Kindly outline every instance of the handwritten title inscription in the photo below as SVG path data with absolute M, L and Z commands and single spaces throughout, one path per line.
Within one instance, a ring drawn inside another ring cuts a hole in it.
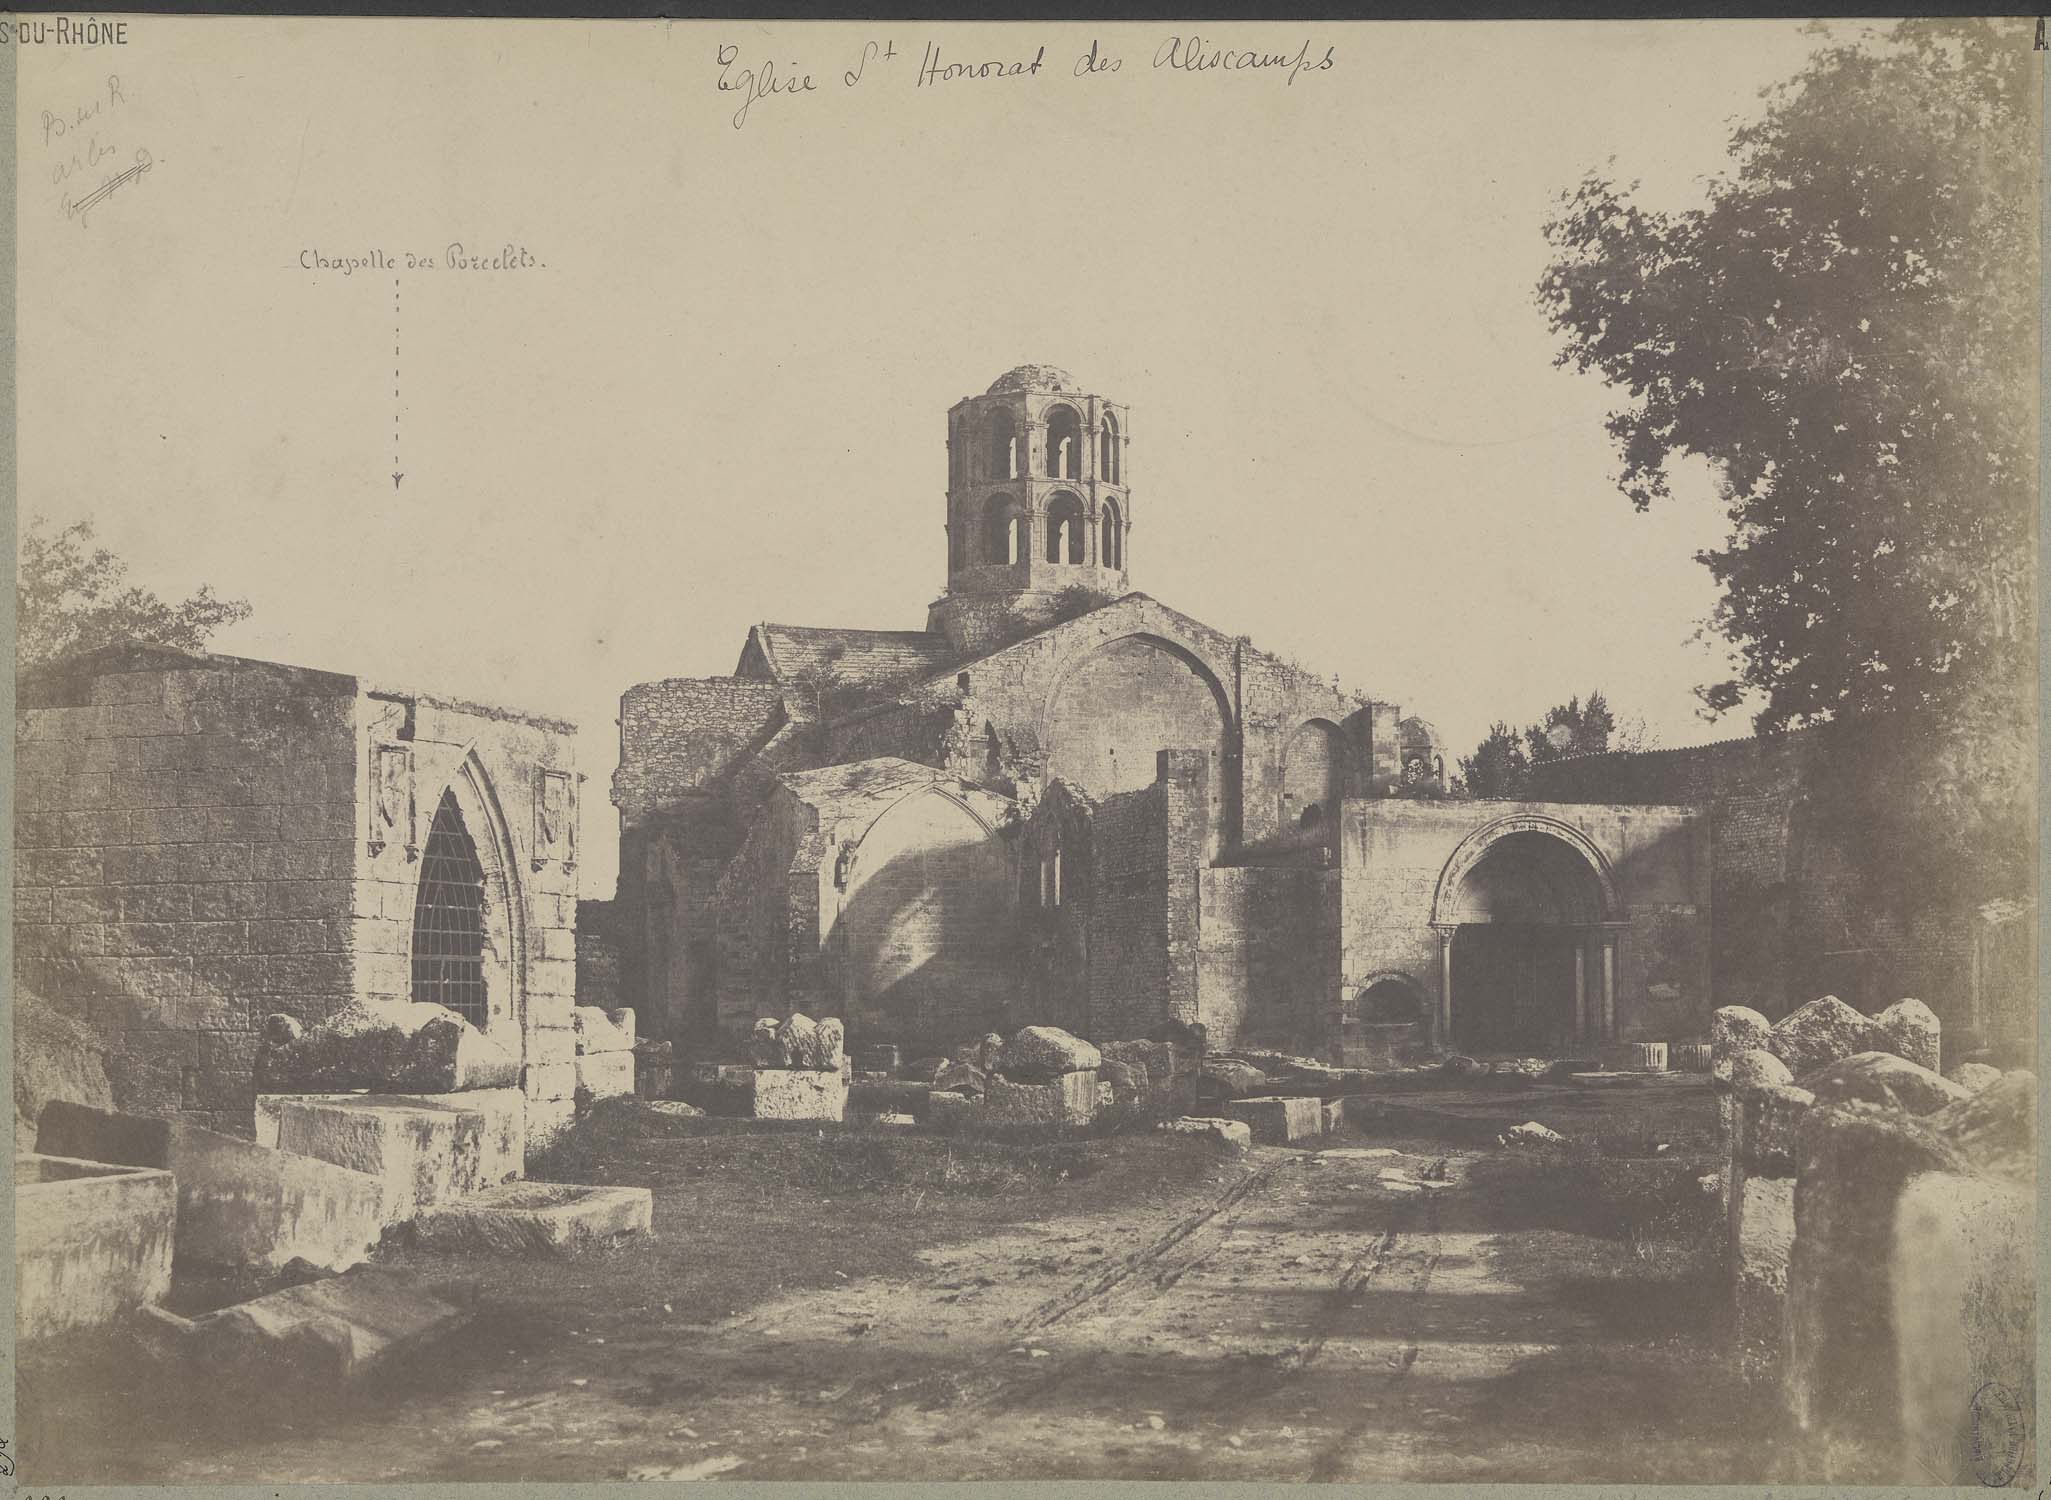
M 1055 75 L 1060 67 L 1043 45 L 1008 56 L 956 55 L 929 41 L 921 44 L 918 62 L 907 69 L 893 40 L 869 41 L 837 77 L 841 93 L 887 77 L 915 90 L 967 84 L 1037 79 Z M 1336 66 L 1336 49 L 1305 39 L 1280 51 L 1223 44 L 1195 35 L 1165 37 L 1151 54 L 1149 71 L 1179 76 L 1262 74 L 1292 86 L 1300 76 L 1331 72 Z M 817 73 L 798 63 L 751 57 L 736 43 L 722 43 L 715 49 L 716 89 L 736 104 L 728 120 L 735 131 L 744 128 L 758 102 L 832 94 L 833 75 Z M 1066 66 L 1069 77 L 1102 78 L 1125 72 L 1125 60 L 1094 40 Z
M 119 143 L 129 92 L 119 75 L 110 75 L 89 95 L 71 100 L 61 107 L 41 109 L 38 121 L 38 134 L 51 185 L 60 190 L 59 206 L 67 219 L 88 227 L 94 210 L 123 188 L 142 179 L 156 164 L 148 148 L 126 148 Z

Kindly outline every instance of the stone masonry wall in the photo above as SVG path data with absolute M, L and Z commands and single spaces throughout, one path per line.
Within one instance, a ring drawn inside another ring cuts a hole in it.
M 17 714 L 16 811 L 16 982 L 89 1024 L 104 1044 L 116 1104 L 131 1112 L 185 1116 L 217 1130 L 251 1133 L 256 1032 L 273 1009 L 314 1022 L 342 1005 L 352 993 L 350 882 L 355 804 L 355 681 L 344 676 L 218 658 L 151 670 L 109 659 L 24 675 Z
M 1807 810 L 1811 791 L 1835 773 L 1818 736 L 1799 733 L 1669 750 L 1576 757 L 1533 768 L 1533 795 L 1556 801 L 1689 803 L 1706 807 L 1715 854 L 1712 893 L 1716 921 L 1709 940 L 1712 977 L 1720 1002 L 1743 1004 L 1776 1018 L 1818 994 L 1830 993 L 1869 1010 L 1910 993 L 1924 999 L 1951 1026 L 1963 1025 L 1972 1009 L 1972 921 L 1937 899 L 1904 909 L 1871 900 L 1854 859 Z

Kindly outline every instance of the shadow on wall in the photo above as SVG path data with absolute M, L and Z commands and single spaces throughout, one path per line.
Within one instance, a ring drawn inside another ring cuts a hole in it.
M 1016 918 L 1012 840 L 989 829 L 952 799 L 928 792 L 907 799 L 881 817 L 859 845 L 840 908 L 823 945 L 825 999 L 847 1022 L 851 1038 L 907 1046 L 949 1043 L 1007 1028 L 1018 1003 L 1023 965 Z

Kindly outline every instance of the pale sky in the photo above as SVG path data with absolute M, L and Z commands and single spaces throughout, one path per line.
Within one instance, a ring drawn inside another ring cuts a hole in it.
M 1790 22 L 1201 25 L 1206 42 L 1335 59 L 1325 72 L 1190 73 L 1151 65 L 1174 26 L 507 22 L 133 17 L 121 47 L 19 47 L 19 507 L 65 521 L 89 514 L 140 580 L 177 597 L 204 581 L 255 606 L 216 648 L 559 714 L 582 723 L 587 896 L 612 893 L 617 695 L 637 680 L 729 673 L 753 621 L 917 629 L 944 582 L 945 410 L 1019 362 L 1052 362 L 1131 411 L 1132 583 L 1174 607 L 1428 718 L 1464 753 L 1498 716 L 1520 724 L 1591 686 L 1669 745 L 1746 733 L 1743 717 L 1702 724 L 1690 688 L 1721 673 L 1717 654 L 1688 641 L 1715 596 L 1693 553 L 1725 529 L 1705 482 L 1643 517 L 1614 489 L 1604 387 L 1552 368 L 1555 346 L 1534 303 L 1550 200 L 1608 159 L 1660 206 L 1686 206 L 1724 163 L 1729 126 L 1819 44 Z M 734 130 L 740 96 L 716 90 L 722 43 L 816 87 L 759 99 Z M 948 61 L 1045 57 L 1040 76 L 912 84 L 928 42 Z M 404 269 L 406 251 L 443 259 L 452 240 L 488 256 L 516 244 L 539 264 L 512 270 Z M 397 271 L 305 271 L 313 253 L 397 258 Z M 144 158 L 151 164 L 79 217 L 65 200 Z M 66 154 L 97 135 L 112 153 L 59 181 Z M 1074 77 L 1093 37 L 1118 72 Z

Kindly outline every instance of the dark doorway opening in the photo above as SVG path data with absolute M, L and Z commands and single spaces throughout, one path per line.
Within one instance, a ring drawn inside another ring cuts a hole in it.
M 1580 933 L 1548 925 L 1492 923 L 1462 925 L 1455 935 L 1453 956 L 1454 992 L 1453 1017 L 1454 1043 L 1467 1053 L 1504 1052 L 1533 1055 L 1557 1055 L 1572 1050 L 1576 1040 L 1575 953 Z

